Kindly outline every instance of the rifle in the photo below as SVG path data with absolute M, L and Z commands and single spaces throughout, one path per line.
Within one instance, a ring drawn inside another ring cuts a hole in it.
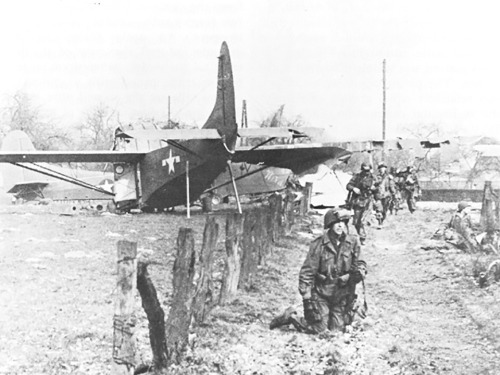
M 345 205 L 344 205 L 346 209 L 351 210 L 352 208 L 353 201 L 353 197 L 354 193 L 352 191 L 348 191 L 348 193 L 347 197 L 345 201 Z
M 349 272 L 350 276 L 347 286 L 348 290 L 345 309 L 346 323 L 348 325 L 352 324 L 355 315 L 357 312 L 360 317 L 365 318 L 368 307 L 366 300 L 366 295 L 364 279 L 366 274 L 366 263 L 360 259 Z M 358 304 L 358 296 L 355 292 L 356 290 L 356 285 L 361 281 L 363 288 L 363 305 Z

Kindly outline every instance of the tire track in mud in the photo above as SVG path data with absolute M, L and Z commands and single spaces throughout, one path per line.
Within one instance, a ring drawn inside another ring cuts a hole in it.
M 390 216 L 385 227 L 381 230 L 372 229 L 370 239 L 364 250 L 364 258 L 368 261 L 370 272 L 367 279 L 368 296 L 370 305 L 370 316 L 365 323 L 371 328 L 365 330 L 365 338 L 371 347 L 375 347 L 379 357 L 385 359 L 398 374 L 500 374 L 500 359 L 491 338 L 487 338 L 471 315 L 468 307 L 470 303 L 471 283 L 464 279 L 463 273 L 451 264 L 437 251 L 423 251 L 419 244 L 433 232 L 431 212 L 419 211 L 413 215 L 403 211 L 398 217 Z

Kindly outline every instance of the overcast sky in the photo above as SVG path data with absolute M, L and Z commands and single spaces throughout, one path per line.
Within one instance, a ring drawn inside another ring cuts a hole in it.
M 467 135 L 473 134 L 496 135 L 500 120 L 500 37 L 499 6 L 495 1 L 320 1 L 133 1 L 4 1 L 0 7 L 0 93 L 2 100 L 20 90 L 28 94 L 44 113 L 64 125 L 73 125 L 100 102 L 117 110 L 125 124 L 144 116 L 166 121 L 168 98 L 170 94 L 172 118 L 202 126 L 210 113 L 215 100 L 217 60 L 221 42 L 228 41 L 234 72 L 238 122 L 241 116 L 241 101 L 246 98 L 250 125 L 256 124 L 285 103 L 285 117 L 292 119 L 300 115 L 308 126 L 332 127 L 340 138 L 381 138 L 382 118 L 382 61 L 387 60 L 387 132 L 390 137 L 399 135 L 402 128 L 436 124 L 449 131 Z

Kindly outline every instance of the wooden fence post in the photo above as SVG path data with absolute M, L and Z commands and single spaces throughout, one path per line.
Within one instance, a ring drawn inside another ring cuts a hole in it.
M 268 227 L 270 230 L 271 239 L 273 243 L 277 243 L 281 233 L 282 219 L 282 210 L 283 200 L 281 194 L 275 193 L 269 197 L 269 206 L 270 212 L 269 216 Z
M 188 342 L 189 327 L 191 322 L 192 314 L 191 306 L 193 294 L 193 286 L 194 268 L 196 257 L 194 246 L 194 238 L 192 229 L 188 228 L 180 228 L 177 240 L 177 254 L 173 269 L 173 295 L 171 307 L 166 324 L 166 335 L 167 365 L 169 366 L 174 363 L 179 363 L 182 357 L 183 352 Z
M 149 326 L 149 335 L 153 356 L 153 364 L 155 372 L 159 372 L 167 368 L 167 355 L 166 344 L 164 312 L 158 299 L 157 296 L 156 290 L 149 276 L 147 268 L 147 264 L 143 262 L 139 262 L 138 266 L 137 285 L 141 298 L 143 307 L 147 315 Z
M 485 181 L 483 193 L 480 222 L 481 227 L 486 231 L 489 232 L 493 231 L 497 224 L 499 219 L 497 213 L 499 209 L 498 198 L 492 188 L 492 181 Z
M 117 297 L 115 303 L 113 329 L 113 354 L 112 375 L 129 375 L 134 374 L 136 364 L 135 359 L 136 352 L 135 333 L 136 318 L 134 313 L 135 307 L 135 294 L 137 282 L 137 243 L 124 240 L 120 240 L 117 244 Z
M 245 212 L 243 226 L 242 244 L 241 269 L 238 285 L 238 289 L 242 289 L 249 290 L 253 284 L 253 279 L 256 272 L 257 265 L 258 243 L 257 237 L 258 235 L 257 227 L 258 223 L 256 210 L 253 210 Z
M 237 290 L 241 266 L 240 262 L 241 256 L 241 241 L 243 216 L 239 214 L 231 214 L 226 216 L 226 239 L 225 243 L 226 251 L 226 261 L 222 284 L 219 299 L 219 304 L 222 305 L 226 304 L 233 297 Z
M 292 227 L 294 223 L 294 202 L 295 196 L 293 192 L 289 190 L 287 190 L 285 198 L 284 208 L 283 213 L 284 220 L 283 227 L 285 236 L 286 235 L 290 235 L 291 233 Z
M 307 182 L 305 187 L 302 190 L 303 195 L 301 201 L 300 211 L 300 215 L 306 215 L 309 211 L 312 195 L 312 188 L 313 184 L 311 182 Z
M 194 318 L 197 323 L 202 323 L 205 319 L 207 314 L 212 306 L 214 298 L 214 289 L 212 277 L 212 272 L 213 252 L 215 251 L 217 243 L 219 230 L 219 226 L 214 217 L 208 217 L 205 225 L 202 248 L 199 254 L 199 259 L 197 269 L 199 276 L 193 301 L 192 309 Z
M 265 265 L 268 256 L 270 251 L 271 229 L 269 224 L 270 210 L 268 206 L 262 206 L 257 212 L 258 216 L 257 220 L 258 228 L 257 239 L 258 237 L 258 265 Z

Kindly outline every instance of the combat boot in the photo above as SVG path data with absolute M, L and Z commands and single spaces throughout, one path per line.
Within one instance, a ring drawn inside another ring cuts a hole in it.
M 290 307 L 286 309 L 284 313 L 274 318 L 271 322 L 269 328 L 272 330 L 279 327 L 283 326 L 288 325 L 292 322 L 291 319 L 292 315 L 296 313 L 296 311 L 294 307 Z

